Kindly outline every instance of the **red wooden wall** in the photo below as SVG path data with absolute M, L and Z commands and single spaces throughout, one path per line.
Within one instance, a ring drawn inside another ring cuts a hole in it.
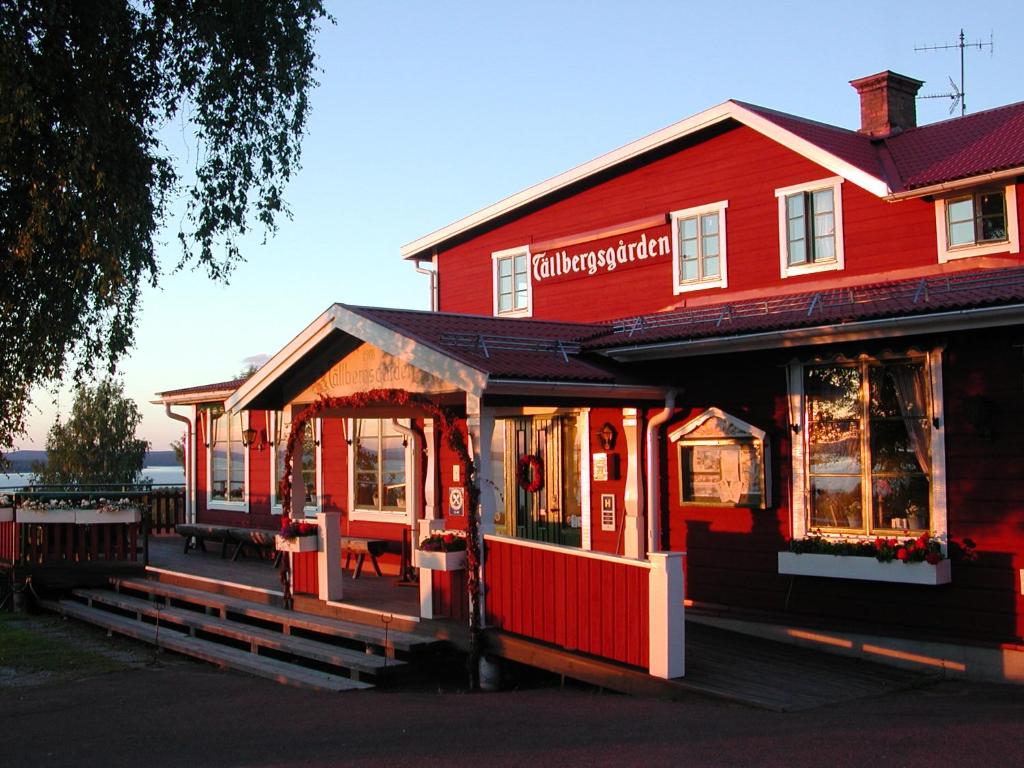
M 291 554 L 292 580 L 293 594 L 307 594 L 315 596 L 319 594 L 318 581 L 318 552 L 300 552 Z
M 770 433 L 774 499 L 768 510 L 680 505 L 676 446 L 666 441 L 666 472 L 663 486 L 664 532 L 671 550 L 685 551 L 687 597 L 702 604 L 726 606 L 810 621 L 857 621 L 860 627 L 1002 641 L 1020 641 L 1024 636 L 1024 598 L 1020 594 L 1019 571 L 1024 565 L 1024 486 L 1019 479 L 1024 471 L 1024 406 L 1020 392 L 1024 374 L 1021 333 L 1011 330 L 947 334 L 943 365 L 949 533 L 954 539 L 973 538 L 979 546 L 976 562 L 953 564 L 953 584 L 937 587 L 778 575 L 776 552 L 787 549 L 791 533 L 790 502 L 790 448 L 782 364 L 795 353 L 721 357 L 708 366 L 691 360 L 688 368 L 699 373 L 680 377 L 686 384 L 681 410 L 665 427 L 666 432 L 713 405 L 723 409 Z M 861 352 L 876 354 L 885 348 L 897 351 L 916 344 L 923 350 L 939 339 L 848 345 L 842 349 L 851 357 Z
M 500 629 L 574 650 L 641 667 L 647 667 L 649 662 L 649 570 L 641 564 L 622 563 L 587 556 L 570 550 L 559 551 L 486 538 L 485 578 L 488 588 L 485 604 L 488 624 Z
M 546 279 L 533 285 L 533 318 L 589 321 L 610 319 L 710 301 L 803 290 L 810 286 L 833 286 L 844 278 L 862 282 L 866 276 L 897 277 L 903 275 L 969 268 L 979 260 L 963 260 L 944 266 L 938 265 L 933 202 L 921 200 L 886 203 L 847 180 L 841 185 L 845 251 L 845 270 L 781 279 L 776 188 L 828 178 L 835 174 L 746 127 L 739 127 L 582 191 L 473 238 L 438 255 L 440 310 L 492 315 L 492 251 L 563 238 L 685 208 L 727 200 L 728 289 L 706 289 L 677 296 L 673 294 L 671 256 L 662 256 L 591 275 L 576 274 Z M 1021 253 L 999 258 L 1001 265 L 1023 263 Z M 669 234 L 669 226 L 645 230 L 649 235 Z M 584 250 L 583 244 L 566 248 L 570 255 Z M 1024 195 L 1018 194 L 1018 205 L 1024 212 Z M 629 241 L 634 234 L 613 237 Z
M 18 556 L 18 531 L 17 524 L 13 521 L 0 522 L 0 560 L 7 562 L 14 562 Z

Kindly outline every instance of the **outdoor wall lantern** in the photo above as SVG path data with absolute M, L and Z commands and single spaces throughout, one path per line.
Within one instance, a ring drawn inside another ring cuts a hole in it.
M 606 422 L 597 434 L 599 440 L 603 450 L 608 451 L 614 448 L 617 433 L 613 426 L 610 423 Z
M 257 436 L 257 430 L 252 427 L 242 430 L 242 443 L 245 448 L 251 446 L 256 442 Z

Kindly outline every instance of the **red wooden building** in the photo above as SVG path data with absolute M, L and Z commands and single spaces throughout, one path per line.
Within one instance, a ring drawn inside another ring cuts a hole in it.
M 384 388 L 420 393 L 458 413 L 479 471 L 483 623 L 497 630 L 646 669 L 665 678 L 682 675 L 682 569 L 685 573 L 687 617 L 847 652 L 986 678 L 1024 680 L 1024 503 L 1021 388 L 1024 381 L 1024 266 L 1020 256 L 1018 191 L 1024 167 L 1024 102 L 918 128 L 913 104 L 920 81 L 888 72 L 851 82 L 861 97 L 862 127 L 848 130 L 739 102 L 728 101 L 497 203 L 405 246 L 401 256 L 431 271 L 431 313 L 334 304 L 248 380 L 161 394 L 166 404 L 188 406 L 194 520 L 273 527 L 279 459 L 290 421 L 313 401 Z M 395 403 L 323 410 L 306 435 L 296 508 L 319 514 L 325 535 L 419 541 L 432 529 L 466 527 L 465 478 L 428 414 Z M 819 547 L 934 536 L 946 556 L 967 538 L 977 542 L 976 560 L 908 563 L 790 551 L 792 542 L 815 536 Z M 421 572 L 421 616 L 466 615 L 462 577 L 434 569 Z M 329 546 L 315 568 L 297 569 L 296 586 L 329 599 L 339 556 Z

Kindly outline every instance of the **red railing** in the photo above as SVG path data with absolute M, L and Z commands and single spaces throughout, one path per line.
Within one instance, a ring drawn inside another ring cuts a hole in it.
M 651 565 L 647 562 L 524 540 L 487 535 L 485 542 L 486 619 L 489 626 L 577 651 L 645 668 L 649 667 L 650 581 Z
M 185 489 L 181 487 L 155 487 L 141 498 L 140 504 L 144 514 L 148 514 L 149 524 L 149 532 L 155 534 L 174 534 L 176 525 L 185 522 L 185 512 L 186 508 Z
M 0 524 L 0 562 L 11 564 L 15 562 L 18 556 L 18 536 L 16 523 L 12 521 L 2 521 Z
M 71 523 L 18 523 L 17 527 L 19 556 L 13 559 L 20 565 L 46 565 L 86 563 L 126 563 L 139 562 L 142 558 L 142 551 L 139 545 L 141 527 L 140 523 L 117 523 L 82 525 Z

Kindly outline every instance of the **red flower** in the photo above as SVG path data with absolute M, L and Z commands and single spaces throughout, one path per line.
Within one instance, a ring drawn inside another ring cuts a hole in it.
M 925 557 L 926 562 L 930 564 L 934 565 L 941 561 L 942 557 L 941 553 L 932 551 L 928 553 Z
M 902 561 L 906 560 L 908 554 L 906 548 L 901 547 L 897 550 L 896 555 L 897 559 Z

